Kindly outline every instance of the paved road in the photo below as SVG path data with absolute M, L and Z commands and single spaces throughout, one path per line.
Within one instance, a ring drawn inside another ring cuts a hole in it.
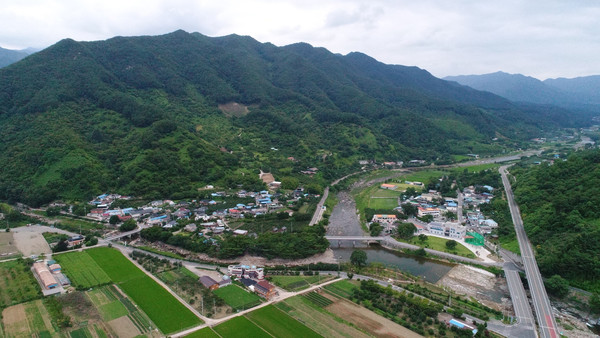
M 499 168 L 505 189 L 510 209 L 512 218 L 514 224 L 524 266 L 536 315 L 541 337 L 558 337 L 559 333 L 552 310 L 552 308 L 543 283 L 531 245 L 524 230 L 523 223 L 518 206 L 515 201 L 511 186 L 507 176 L 507 170 L 508 166 L 503 166 Z
M 458 222 L 459 224 L 463 224 L 464 221 L 463 210 L 464 197 L 460 189 L 457 189 L 457 197 L 458 201 L 457 214 Z
M 504 269 L 513 305 L 517 319 L 517 324 L 510 328 L 510 332 L 509 336 L 529 338 L 527 337 L 536 338 L 537 336 L 534 317 L 527 297 L 525 291 L 524 287 L 520 278 L 519 273 L 512 263 L 506 263 Z

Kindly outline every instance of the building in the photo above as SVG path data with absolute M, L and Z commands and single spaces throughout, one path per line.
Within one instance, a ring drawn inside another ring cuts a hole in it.
M 235 276 L 239 278 L 251 278 L 260 280 L 264 279 L 264 268 L 260 267 L 244 265 L 228 265 L 228 274 L 231 276 Z
M 202 283 L 204 287 L 209 288 L 207 289 L 214 290 L 220 288 L 219 283 L 218 283 L 213 279 L 209 276 L 203 276 L 199 278 L 200 283 Z
M 428 215 L 430 215 L 434 217 L 439 217 L 440 215 L 440 209 L 436 207 L 418 207 L 418 217 L 422 217 Z
M 33 270 L 41 284 L 45 289 L 53 289 L 58 287 L 59 285 L 57 281 L 52 274 L 49 269 L 45 262 L 37 262 L 33 264 Z
M 278 294 L 274 286 L 268 282 L 263 280 L 254 285 L 255 289 L 255 290 L 259 296 L 263 297 L 268 300 L 269 300 L 273 297 Z
M 466 227 L 458 223 L 450 222 L 432 222 L 428 224 L 428 230 L 430 234 L 457 239 L 463 239 L 466 234 Z
M 391 225 L 397 222 L 397 216 L 393 214 L 389 215 L 390 214 L 375 214 L 372 219 L 372 222 L 376 222 L 383 225 L 388 224 L 386 225 Z
M 396 185 L 392 184 L 381 184 L 380 187 L 382 189 L 394 190 L 396 189 Z
M 81 235 L 76 235 L 71 237 L 67 239 L 68 245 L 68 247 L 71 247 L 83 244 L 84 240 L 84 237 Z

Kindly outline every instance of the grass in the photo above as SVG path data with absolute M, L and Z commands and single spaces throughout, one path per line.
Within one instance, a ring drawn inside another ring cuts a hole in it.
M 357 288 L 357 286 L 354 281 L 345 280 L 341 280 L 341 281 L 330 284 L 325 286 L 325 290 L 329 291 L 334 294 L 341 297 L 346 298 L 350 298 L 353 293 L 353 290 Z
M 508 241 L 506 241 L 500 240 L 502 248 L 506 249 L 507 250 L 520 255 L 520 248 L 518 242 L 519 241 L 515 238 L 512 239 Z
M 416 235 L 415 237 L 408 241 L 401 239 L 395 238 L 399 241 L 405 242 L 427 248 L 439 251 L 446 252 L 469 258 L 475 258 L 474 253 L 467 248 L 458 241 L 456 246 L 454 250 L 449 250 L 446 246 L 446 242 L 451 239 L 442 238 L 431 236 L 427 236 L 427 240 L 424 242 L 420 241 Z
M 392 198 L 396 198 L 402 194 L 403 190 L 395 190 L 383 189 L 379 188 L 370 196 L 373 197 L 381 197 Z
M 224 301 L 235 310 L 244 310 L 252 307 L 257 305 L 261 303 L 261 298 L 255 294 L 248 292 L 241 288 L 235 285 L 230 285 L 213 291 L 215 295 L 216 295 Z
M 218 333 L 220 336 L 230 338 L 245 338 L 249 337 L 256 338 L 262 338 L 260 337 L 270 338 L 271 336 L 266 332 L 253 323 L 245 317 L 241 316 L 234 318 L 214 327 L 214 331 Z
M 314 284 L 318 284 L 332 279 L 334 276 L 323 276 L 317 275 L 315 276 L 271 276 L 271 282 L 289 291 L 297 291 L 305 289 Z
M 107 304 L 102 305 L 97 308 L 101 314 L 104 321 L 109 321 L 123 316 L 127 316 L 129 312 L 128 312 L 126 307 L 119 301 L 113 301 Z
M 172 258 L 185 260 L 186 258 L 178 254 L 172 252 L 164 251 L 159 250 L 151 247 L 145 246 L 137 246 L 136 249 L 138 249 L 161 255 Z
M 322 337 L 317 333 L 272 305 L 270 305 L 254 311 L 246 315 L 248 318 L 271 334 L 276 337 Z
M 203 322 L 161 286 L 139 269 L 118 251 L 114 249 L 101 247 L 87 250 L 90 255 L 115 283 L 119 284 L 120 288 L 143 310 L 162 332 L 166 334 L 176 332 Z
M 0 263 L 0 311 L 4 308 L 13 305 L 40 298 L 41 296 L 41 289 L 30 270 L 29 266 L 25 262 L 24 260 L 19 259 L 17 260 Z
M 374 209 L 389 209 L 390 211 L 395 208 L 399 206 L 397 198 L 370 198 L 368 205 L 369 208 Z
M 457 172 L 462 172 L 466 169 L 470 172 L 478 172 L 492 168 L 496 168 L 500 166 L 499 164 L 495 163 L 488 163 L 484 164 L 476 165 L 464 167 L 458 167 L 451 169 L 452 171 Z
M 185 336 L 187 338 L 219 338 L 220 336 L 214 331 L 209 327 L 206 327 L 202 329 Z
M 80 290 L 88 289 L 91 287 L 108 284 L 112 281 L 108 276 L 85 250 L 81 252 L 71 252 L 52 256 L 61 266 L 64 272 L 70 279 L 73 286 Z

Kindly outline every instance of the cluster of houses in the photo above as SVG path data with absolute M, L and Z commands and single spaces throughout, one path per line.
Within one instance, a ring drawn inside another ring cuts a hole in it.
M 248 289 L 263 298 L 269 300 L 278 294 L 276 287 L 264 279 L 264 268 L 260 267 L 244 265 L 228 265 L 227 275 L 223 276 L 221 281 L 216 281 L 209 276 L 202 276 L 199 280 L 206 288 L 213 290 L 230 285 L 232 282 L 232 278 L 235 278 Z
M 32 267 L 32 271 L 36 279 L 40 285 L 45 296 L 64 292 L 64 286 L 70 285 L 70 281 L 62 272 L 61 266 L 53 260 L 44 261 L 40 260 L 35 262 Z
M 475 187 L 471 186 L 463 189 L 463 208 L 466 213 L 465 221 L 459 222 L 459 213 L 464 212 L 459 207 L 457 198 L 443 197 L 439 192 L 432 190 L 422 193 L 418 196 L 410 198 L 402 203 L 409 203 L 417 208 L 417 216 L 420 218 L 430 215 L 433 221 L 426 223 L 414 222 L 417 234 L 421 233 L 461 240 L 477 245 L 483 245 L 483 238 L 480 234 L 488 234 L 499 225 L 494 220 L 485 218 L 478 207 L 482 204 L 489 203 L 493 196 L 494 187 L 488 186 Z M 377 223 L 383 226 L 383 231 L 388 234 L 392 233 L 397 229 L 398 220 L 396 214 L 375 214 L 371 220 L 371 224 Z M 395 190 L 397 185 L 384 183 L 379 188 Z M 422 182 L 405 182 L 412 185 L 422 186 Z M 457 214 L 456 217 L 447 217 L 448 213 Z M 400 205 L 393 210 L 403 211 Z

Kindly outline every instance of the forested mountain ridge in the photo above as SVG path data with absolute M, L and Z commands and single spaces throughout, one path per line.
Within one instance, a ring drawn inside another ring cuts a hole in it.
M 541 272 L 547 277 L 557 274 L 571 281 L 573 285 L 597 292 L 600 291 L 600 262 L 598 258 L 600 254 L 600 175 L 600 149 L 575 152 L 566 161 L 556 160 L 553 165 L 543 164 L 538 166 L 521 168 L 515 166 L 511 171 L 516 177 L 516 182 L 513 186 L 516 198 L 519 205 L 528 236 L 537 251 L 537 261 Z
M 0 70 L 0 179 L 0 199 L 38 204 L 58 198 L 84 198 L 108 190 L 148 197 L 194 197 L 200 185 L 211 183 L 232 187 L 258 187 L 257 169 L 272 171 L 278 180 L 293 177 L 308 181 L 297 173 L 308 166 L 316 166 L 321 169 L 315 180 L 322 183 L 356 167 L 358 159 L 395 160 L 422 159 L 447 161 L 450 154 L 490 153 L 518 146 L 521 140 L 536 136 L 540 130 L 575 124 L 583 121 L 564 112 L 521 108 L 502 98 L 441 80 L 418 68 L 386 65 L 358 52 L 343 56 L 302 43 L 281 47 L 235 35 L 217 38 L 177 31 L 163 36 L 120 37 L 94 42 L 78 42 L 66 39 L 21 61 Z M 220 104 L 235 102 L 249 109 L 238 111 L 219 110 Z

